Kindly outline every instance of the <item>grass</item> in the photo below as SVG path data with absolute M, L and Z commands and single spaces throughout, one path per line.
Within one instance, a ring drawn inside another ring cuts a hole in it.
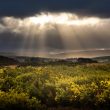
M 42 65 L 34 67 L 30 66 L 23 67 L 17 67 L 13 68 L 9 67 L 1 67 L 0 70 L 0 102 L 4 102 L 0 104 L 0 110 L 7 110 L 7 106 L 9 110 L 18 110 L 16 109 L 25 110 L 37 110 L 48 109 L 55 110 L 57 106 L 57 110 L 69 110 L 86 109 L 84 110 L 94 109 L 99 110 L 97 109 L 109 110 L 110 104 L 110 64 L 104 63 L 96 63 L 92 64 L 70 64 L 68 65 L 64 64 L 46 65 Z

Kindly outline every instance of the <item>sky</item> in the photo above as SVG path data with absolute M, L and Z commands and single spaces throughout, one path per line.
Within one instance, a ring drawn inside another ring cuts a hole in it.
M 15 52 L 19 55 L 25 55 L 30 54 L 34 56 L 41 55 L 47 56 L 55 54 L 66 53 L 71 52 L 74 54 L 73 52 L 91 51 L 95 50 L 100 51 L 104 51 L 102 52 L 103 54 L 105 50 L 107 55 L 109 55 L 110 53 L 110 42 L 110 30 L 109 32 L 110 26 L 110 0 L 0 0 L 0 52 Z M 100 56 L 100 52 L 99 53 Z

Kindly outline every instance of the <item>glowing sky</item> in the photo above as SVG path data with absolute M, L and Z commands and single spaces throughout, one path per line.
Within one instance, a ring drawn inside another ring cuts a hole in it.
M 18 2 L 11 0 L 13 2 L 5 2 L 5 0 L 1 2 L 2 4 L 0 8 L 0 52 L 18 52 L 16 53 L 20 55 L 26 54 L 30 54 L 35 56 L 39 56 L 43 54 L 45 56 L 49 56 L 49 54 L 57 54 L 71 52 L 93 51 L 94 50 L 101 51 L 109 51 L 110 49 L 110 23 L 109 10 L 110 10 L 108 6 L 109 1 L 107 0 L 99 2 L 97 0 L 93 2 L 88 1 L 84 0 L 82 5 L 81 0 L 79 0 L 79 4 L 76 0 L 74 0 L 74 3 L 70 0 L 72 2 L 68 2 L 69 8 L 67 5 L 67 0 L 64 0 L 64 2 L 55 0 L 51 3 L 50 0 L 48 0 L 42 4 L 44 2 L 38 2 L 39 6 L 34 4 L 35 0 L 31 2 L 24 0 L 22 2 Z M 14 6 L 21 6 L 21 8 L 17 7 Z M 74 4 L 72 8 L 71 4 Z M 9 10 L 6 8 L 10 7 Z M 1 10 L 5 9 L 5 11 Z M 108 52 L 108 56 L 110 53 Z M 76 5 L 74 5 L 75 2 Z M 32 6 L 33 3 L 33 8 Z M 53 7 L 50 6 L 52 5 Z

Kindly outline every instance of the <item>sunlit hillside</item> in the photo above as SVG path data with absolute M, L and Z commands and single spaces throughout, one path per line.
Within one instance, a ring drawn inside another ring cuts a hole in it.
M 52 64 L 37 66 L 28 66 L 22 67 L 24 66 L 17 67 L 17 66 L 13 68 L 11 67 L 0 67 L 0 110 L 12 110 L 48 110 L 83 110 L 101 110 L 101 109 L 105 110 L 109 110 L 110 106 L 110 64 L 106 63 L 78 64 L 63 64 L 57 63 L 59 64 L 50 65 Z

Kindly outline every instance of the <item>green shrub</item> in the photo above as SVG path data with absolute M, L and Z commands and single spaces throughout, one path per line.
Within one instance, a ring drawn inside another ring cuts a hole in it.
M 39 101 L 34 97 L 30 98 L 28 94 L 24 93 L 18 93 L 12 90 L 13 91 L 7 92 L 0 91 L 0 110 L 38 110 L 42 109 L 42 107 Z
M 47 108 L 51 107 L 60 106 L 75 107 L 85 109 L 85 108 L 98 109 L 100 110 L 101 108 L 105 110 L 109 110 L 110 106 L 110 64 L 83 64 L 81 65 L 77 64 L 73 65 L 69 64 L 70 65 L 60 64 L 56 65 L 57 63 L 54 65 L 50 65 L 52 64 L 41 66 L 33 67 L 29 66 L 25 67 L 17 67 L 14 69 L 8 67 L 8 68 L 5 67 L 0 69 L 0 110 L 40 110 L 44 108 L 44 104 Z

